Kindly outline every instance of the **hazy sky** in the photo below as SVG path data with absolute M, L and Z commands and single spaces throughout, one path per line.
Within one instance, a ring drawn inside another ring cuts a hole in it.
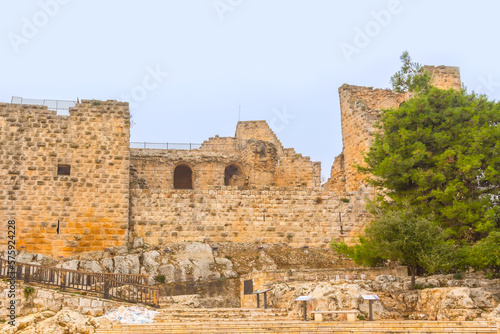
M 385 88 L 389 88 L 389 77 L 400 68 L 399 56 L 405 49 L 421 64 L 460 66 L 463 81 L 469 89 L 486 94 L 493 99 L 500 99 L 500 69 L 498 65 L 500 21 L 500 3 L 496 1 L 365 0 L 353 1 L 321 0 L 153 0 L 132 1 L 61 0 L 21 1 L 2 1 L 0 8 L 0 101 L 9 103 L 12 96 L 66 100 L 93 99 L 130 101 L 134 123 L 131 141 L 199 143 L 215 135 L 234 136 L 240 103 L 242 120 L 267 120 L 285 146 L 322 163 L 322 175 L 328 176 L 334 157 L 342 151 L 338 87 L 344 83 Z

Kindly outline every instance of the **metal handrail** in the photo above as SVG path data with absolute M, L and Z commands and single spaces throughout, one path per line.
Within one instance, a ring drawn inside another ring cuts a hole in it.
M 146 149 L 163 149 L 170 150 L 168 149 L 175 150 L 187 150 L 200 149 L 203 144 L 195 143 L 162 143 L 140 142 L 131 142 L 130 144 L 131 148 Z
M 20 263 L 15 263 L 10 266 L 8 261 L 0 258 L 0 277 L 10 278 L 13 274 L 17 280 L 22 280 L 26 283 L 33 282 L 58 287 L 64 292 L 67 288 L 83 291 L 101 294 L 107 299 L 113 298 L 119 300 L 150 305 L 155 307 L 159 307 L 159 289 L 147 285 L 148 276 L 141 275 L 120 274 L 104 273 L 93 273 L 67 269 L 47 267 L 39 265 Z
M 69 109 L 75 107 L 78 101 L 64 100 L 60 100 L 38 99 L 29 99 L 18 97 L 13 96 L 11 100 L 11 104 L 29 105 L 33 105 L 46 106 L 48 110 L 52 111 L 56 111 L 58 115 L 65 116 L 69 116 Z
M 232 144 L 203 143 L 202 144 L 196 143 L 163 143 L 141 142 L 131 142 L 130 147 L 134 149 L 149 149 L 172 150 L 189 150 L 210 149 L 215 150 L 222 147 L 226 147 L 233 148 L 238 151 L 244 147 L 245 142 L 239 141 Z

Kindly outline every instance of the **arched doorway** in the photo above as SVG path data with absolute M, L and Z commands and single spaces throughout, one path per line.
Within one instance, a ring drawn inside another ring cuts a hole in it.
M 241 168 L 238 165 L 234 164 L 230 164 L 225 168 L 225 172 L 224 181 L 225 186 L 232 186 L 236 185 L 235 182 L 238 176 L 241 176 L 242 174 Z
M 181 164 L 176 167 L 174 171 L 174 189 L 193 189 L 193 172 L 190 166 L 189 166 L 185 164 Z

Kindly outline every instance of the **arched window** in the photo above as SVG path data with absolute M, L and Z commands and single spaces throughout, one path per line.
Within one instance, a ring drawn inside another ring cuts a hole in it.
M 236 184 L 234 184 L 235 178 L 235 176 L 239 176 L 243 174 L 242 173 L 241 169 L 238 165 L 234 164 L 230 164 L 232 165 L 228 165 L 225 169 L 225 173 L 224 182 L 225 186 L 232 186 Z
M 185 164 L 181 164 L 176 167 L 174 171 L 174 189 L 193 189 L 193 173 L 191 167 Z

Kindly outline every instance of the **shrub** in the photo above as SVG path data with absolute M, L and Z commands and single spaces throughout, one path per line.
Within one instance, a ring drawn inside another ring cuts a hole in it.
M 490 272 L 489 272 L 485 274 L 485 278 L 487 279 L 491 279 L 495 278 L 495 277 L 494 273 Z
M 162 284 L 165 283 L 166 279 L 167 278 L 163 275 L 159 275 L 155 277 L 155 280 L 160 283 Z
M 27 301 L 29 298 L 29 297 L 35 293 L 35 289 L 32 287 L 29 286 L 24 288 L 24 295 Z

